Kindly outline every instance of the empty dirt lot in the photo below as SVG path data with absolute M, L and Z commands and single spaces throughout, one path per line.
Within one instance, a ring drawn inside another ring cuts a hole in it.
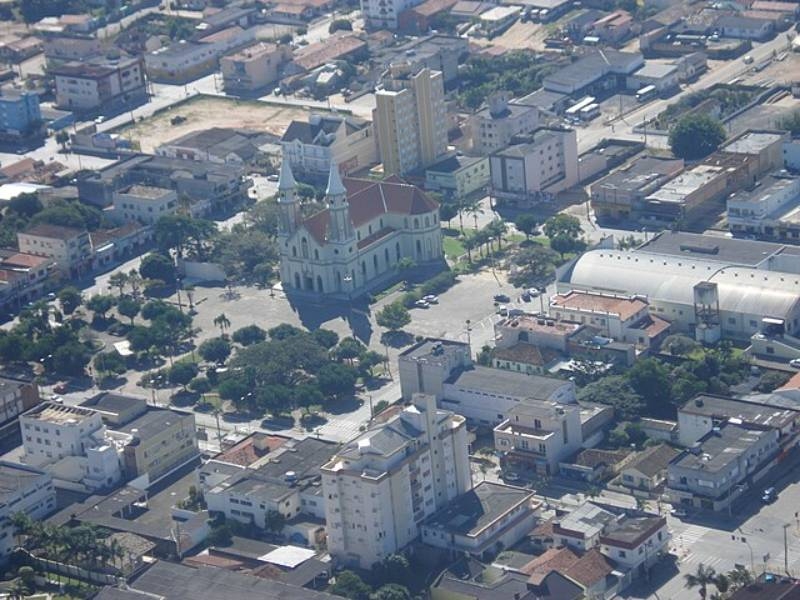
M 291 121 L 295 119 L 306 120 L 310 111 L 301 107 L 279 106 L 256 101 L 242 101 L 204 96 L 188 101 L 156 114 L 132 126 L 127 126 L 115 131 L 124 138 L 139 142 L 142 151 L 150 153 L 159 145 L 195 131 L 216 127 L 248 129 L 262 131 L 281 136 Z M 187 119 L 176 126 L 171 124 L 171 119 L 177 116 Z

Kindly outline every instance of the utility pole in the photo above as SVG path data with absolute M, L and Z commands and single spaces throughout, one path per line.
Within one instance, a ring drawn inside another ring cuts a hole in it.
M 788 529 L 792 523 L 788 523 L 783 525 L 784 547 L 784 562 L 785 572 L 788 577 L 789 574 L 788 548 Z

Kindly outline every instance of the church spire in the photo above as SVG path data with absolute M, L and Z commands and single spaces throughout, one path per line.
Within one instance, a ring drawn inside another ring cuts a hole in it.
M 278 191 L 286 191 L 295 189 L 297 185 L 291 169 L 289 161 L 284 158 L 281 163 L 278 185 Z
M 346 196 L 346 190 L 341 180 L 341 179 L 338 167 L 332 160 L 331 163 L 328 181 L 326 192 L 326 196 L 331 197 Z

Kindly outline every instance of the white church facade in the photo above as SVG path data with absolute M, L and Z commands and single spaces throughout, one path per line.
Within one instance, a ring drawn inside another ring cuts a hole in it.
M 278 240 L 280 248 L 280 272 L 283 289 L 288 293 L 300 293 L 322 297 L 349 299 L 365 294 L 385 285 L 397 276 L 398 264 L 406 257 L 417 265 L 444 263 L 438 204 L 417 187 L 406 183 L 396 176 L 383 181 L 349 178 L 342 180 L 336 165 L 331 165 L 325 199 L 326 208 L 307 218 L 301 218 L 296 183 L 287 160 L 281 166 L 278 193 L 280 216 Z

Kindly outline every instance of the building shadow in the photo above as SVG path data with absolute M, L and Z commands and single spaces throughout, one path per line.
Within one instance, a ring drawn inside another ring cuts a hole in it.
M 353 337 L 368 346 L 373 334 L 373 329 L 370 319 L 370 307 L 366 300 L 357 300 L 352 302 L 329 300 L 322 302 L 290 295 L 287 298 L 292 309 L 298 316 L 303 326 L 310 331 L 318 329 L 327 322 L 339 319 L 343 320 L 347 323 Z

